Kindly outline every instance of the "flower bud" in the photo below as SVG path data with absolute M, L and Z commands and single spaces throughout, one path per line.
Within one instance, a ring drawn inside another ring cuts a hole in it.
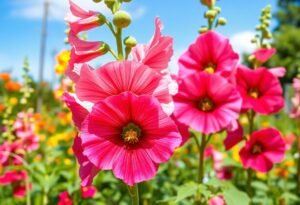
M 254 62 L 255 60 L 255 56 L 254 55 L 250 55 L 248 58 L 249 63 L 250 62 Z
M 211 19 L 215 18 L 215 17 L 217 14 L 218 13 L 214 10 L 208 10 L 207 12 L 206 10 L 205 17 Z
M 93 0 L 93 2 L 98 3 L 102 1 L 103 0 Z
M 204 33 L 208 31 L 208 28 L 206 27 L 201 27 L 199 30 L 200 35 L 201 34 Z
M 218 13 L 217 14 L 221 13 L 221 11 L 222 11 L 220 7 L 214 7 L 213 10 L 214 10 Z
M 125 28 L 129 26 L 131 22 L 131 18 L 130 14 L 124 11 L 117 11 L 114 15 L 113 20 L 113 24 L 118 28 Z
M 213 7 L 215 4 L 216 0 L 200 0 L 202 4 L 209 7 Z
M 137 42 L 138 41 L 134 38 L 135 37 L 129 36 L 125 38 L 124 41 L 124 45 L 127 47 L 132 48 L 136 46 Z
M 264 36 L 268 39 L 272 39 L 272 37 L 273 37 L 271 32 L 267 32 L 266 36 Z
M 104 0 L 104 2 L 108 8 L 112 9 L 114 4 L 116 3 L 116 0 Z
M 133 0 L 122 0 L 122 2 L 124 2 L 128 3 L 132 1 Z
M 102 53 L 102 54 L 106 54 L 109 50 L 110 48 L 108 44 L 104 42 L 100 42 L 102 43 L 100 49 L 99 47 L 99 51 L 103 52 Z
M 256 30 L 261 30 L 261 25 L 257 25 L 256 28 Z
M 264 20 L 263 23 L 265 25 L 268 27 L 270 24 L 270 20 Z
M 104 23 L 105 25 L 106 19 L 106 18 L 103 14 L 99 14 L 98 19 L 100 25 L 101 27 Z
M 217 22 L 219 25 L 226 25 L 227 24 L 227 20 L 225 19 L 226 18 L 220 17 Z
M 251 43 L 257 43 L 257 39 L 256 38 L 252 38 L 254 39 L 251 39 Z

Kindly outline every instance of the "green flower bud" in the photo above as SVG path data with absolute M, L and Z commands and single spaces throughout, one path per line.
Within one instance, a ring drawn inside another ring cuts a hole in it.
M 106 54 L 109 50 L 110 48 L 108 44 L 104 42 L 101 42 L 102 44 L 100 48 L 99 47 L 99 51 L 100 51 L 104 54 Z
M 205 17 L 211 19 L 215 18 L 215 17 L 217 14 L 218 13 L 214 10 L 208 10 L 207 12 L 206 10 Z
M 272 18 L 272 14 L 267 14 L 264 16 L 268 19 L 271 19 Z
M 221 8 L 219 7 L 214 7 L 213 10 L 214 10 L 218 13 L 217 14 L 221 13 Z
M 217 20 L 217 23 L 220 25 L 226 25 L 227 24 L 227 20 L 225 18 L 221 17 Z
M 106 17 L 102 14 L 101 14 L 98 16 L 98 20 L 101 27 L 103 24 L 105 24 L 106 21 Z
M 208 28 L 206 27 L 201 27 L 199 30 L 200 35 L 201 34 L 204 33 L 208 31 Z
M 256 28 L 256 30 L 261 30 L 261 25 L 257 25 Z
M 265 25 L 268 27 L 270 24 L 270 20 L 264 20 L 263 23 Z
M 137 42 L 138 41 L 134 38 L 135 37 L 129 36 L 125 38 L 124 41 L 124 45 L 127 47 L 132 48 L 136 46 Z
M 118 28 L 125 28 L 129 26 L 131 22 L 131 18 L 130 14 L 124 11 L 117 11 L 114 15 L 113 20 L 113 24 Z
M 103 0 L 93 0 L 93 2 L 98 3 L 102 1 Z
M 112 9 L 114 5 L 116 2 L 116 0 L 104 0 L 104 2 L 108 8 Z
M 122 0 L 122 2 L 124 2 L 128 3 L 132 1 L 133 0 Z
M 255 60 L 255 56 L 254 55 L 250 55 L 248 58 L 249 63 L 250 62 L 254 62 Z
M 271 32 L 268 32 L 265 37 L 268 39 L 272 39 L 273 36 Z
M 252 38 L 254 39 L 251 39 L 251 43 L 257 43 L 257 39 L 256 38 Z

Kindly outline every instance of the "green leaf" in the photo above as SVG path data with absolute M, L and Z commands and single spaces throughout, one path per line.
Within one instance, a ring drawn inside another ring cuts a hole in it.
M 177 196 L 176 201 L 176 203 L 183 200 L 184 199 L 195 195 L 199 189 L 199 185 L 193 182 L 191 182 L 189 183 L 184 185 L 178 188 Z
M 228 186 L 228 188 L 224 190 L 223 195 L 224 199 L 226 203 L 226 204 L 231 205 L 249 205 L 250 200 L 247 194 L 238 190 L 238 189 L 233 186 Z
M 269 190 L 269 187 L 264 183 L 260 181 L 254 181 L 253 183 L 252 181 L 252 186 L 254 189 L 258 189 L 266 192 Z

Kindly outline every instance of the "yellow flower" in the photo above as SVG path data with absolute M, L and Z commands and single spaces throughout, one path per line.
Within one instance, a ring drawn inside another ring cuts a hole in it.
M 270 123 L 265 121 L 266 122 L 262 122 L 261 125 L 262 128 L 266 128 L 270 127 Z
M 237 162 L 241 162 L 239 154 L 239 147 L 238 146 L 234 146 L 232 149 L 232 151 L 233 159 Z
M 12 105 L 16 105 L 18 103 L 18 99 L 14 97 L 13 97 L 9 99 L 9 103 Z
M 284 163 L 285 165 L 285 166 L 289 167 L 293 167 L 295 163 L 294 162 L 293 160 L 288 160 Z
M 64 159 L 64 163 L 67 167 L 68 166 L 72 165 L 72 161 L 69 159 Z
M 57 63 L 57 65 L 55 67 L 56 74 L 61 75 L 63 75 L 64 74 L 66 69 L 68 65 L 68 62 L 70 58 L 70 51 L 66 50 L 61 51 L 56 57 Z
M 240 123 L 243 125 L 248 125 L 249 123 L 248 119 L 247 119 L 246 115 L 242 115 L 240 119 Z
M 71 147 L 70 147 L 67 152 L 69 154 L 67 155 L 73 156 L 74 153 Z
M 262 180 L 268 179 L 267 178 L 267 174 L 258 172 L 256 172 L 257 179 L 258 178 Z

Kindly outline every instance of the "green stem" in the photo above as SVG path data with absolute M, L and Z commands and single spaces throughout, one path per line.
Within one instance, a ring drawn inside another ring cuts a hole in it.
M 133 205 L 139 205 L 139 197 L 138 184 L 136 184 L 132 186 L 126 186 L 128 187 L 128 191 L 131 198 L 132 204 Z
M 253 195 L 251 186 L 252 182 L 252 178 L 253 172 L 251 169 L 248 169 L 247 172 L 247 182 L 246 189 L 248 194 L 251 199 Z
M 119 58 L 117 54 L 110 48 L 109 47 L 109 51 L 113 56 L 116 60 L 119 60 Z
M 119 60 L 123 60 L 124 56 L 123 54 L 123 50 L 122 35 L 122 30 L 121 28 L 117 28 L 116 36 L 116 40 L 118 53 Z

